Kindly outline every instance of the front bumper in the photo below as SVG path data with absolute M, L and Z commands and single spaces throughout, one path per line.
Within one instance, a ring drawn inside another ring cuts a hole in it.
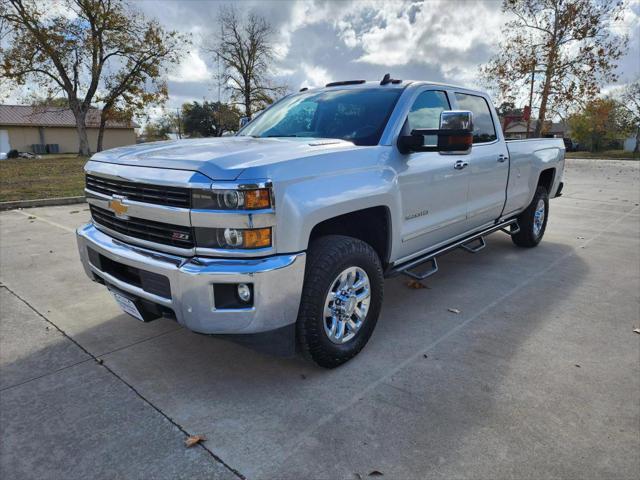
M 113 238 L 100 231 L 91 223 L 79 228 L 76 233 L 80 255 L 86 273 L 94 281 L 97 277 L 123 291 L 173 311 L 178 322 L 193 331 L 208 334 L 253 334 L 273 331 L 290 326 L 296 321 L 303 283 L 306 253 L 273 256 L 264 258 L 230 259 L 193 257 L 187 258 L 154 251 L 130 245 Z M 170 285 L 170 298 L 154 294 L 103 271 L 90 262 L 88 247 L 114 262 L 167 277 Z M 253 284 L 253 307 L 232 309 L 215 308 L 213 284 L 248 283 Z

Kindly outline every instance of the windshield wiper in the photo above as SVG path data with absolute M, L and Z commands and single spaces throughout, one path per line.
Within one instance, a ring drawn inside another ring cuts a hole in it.
M 298 135 L 293 134 L 289 134 L 287 135 L 269 135 L 257 137 L 255 138 L 273 138 L 282 137 L 280 138 L 287 137 L 298 137 Z

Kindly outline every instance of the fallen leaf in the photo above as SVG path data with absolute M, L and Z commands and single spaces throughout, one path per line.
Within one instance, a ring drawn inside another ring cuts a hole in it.
M 202 442 L 206 441 L 206 437 L 203 435 L 198 434 L 198 435 L 189 436 L 185 441 L 185 445 L 188 449 L 189 448 Z
M 416 280 L 410 280 L 410 281 L 406 283 L 406 286 L 411 289 L 428 289 L 431 288 L 427 286 L 421 282 Z
M 424 359 L 428 358 L 428 355 L 427 354 L 423 354 L 423 358 L 426 358 Z
M 28 219 L 32 220 L 37 218 L 34 216 L 30 216 L 29 215 Z
M 575 364 L 575 367 L 581 368 L 582 367 L 578 364 Z
M 458 309 L 454 308 L 448 308 L 448 311 L 455 314 L 459 314 L 462 312 Z
M 77 210 L 73 210 L 75 211 L 70 211 L 69 214 L 73 214 L 78 213 L 80 212 Z
M 579 236 L 578 235 L 577 239 L 585 239 L 585 237 Z
M 375 470 L 373 470 L 367 475 L 373 477 L 383 476 L 384 474 L 382 472 Z
M 103 362 L 103 359 L 98 359 L 96 360 L 98 364 L 103 364 L 104 360 Z
M 635 333 L 640 334 L 640 328 L 637 328 L 632 331 Z

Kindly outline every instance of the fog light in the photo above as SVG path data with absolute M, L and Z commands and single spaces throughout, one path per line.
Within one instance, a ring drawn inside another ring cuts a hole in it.
M 224 230 L 224 237 L 228 245 L 232 247 L 238 247 L 242 246 L 244 241 L 243 236 L 242 230 L 228 228 Z
M 245 302 L 245 303 L 250 301 L 251 297 L 251 291 L 248 285 L 246 284 L 239 284 L 237 288 L 237 292 L 239 297 L 241 301 Z

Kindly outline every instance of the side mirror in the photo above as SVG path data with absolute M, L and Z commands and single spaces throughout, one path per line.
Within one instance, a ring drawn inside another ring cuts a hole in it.
M 466 154 L 470 153 L 473 142 L 473 120 L 471 111 L 442 111 L 440 117 L 440 129 L 418 129 L 412 130 L 410 135 L 399 135 L 397 144 L 399 151 L 404 154 L 414 151 L 437 151 L 443 154 Z M 437 139 L 436 144 L 425 144 L 425 137 L 434 135 Z
M 240 129 L 250 122 L 250 117 L 246 116 L 242 117 L 240 117 L 239 122 L 239 127 Z

